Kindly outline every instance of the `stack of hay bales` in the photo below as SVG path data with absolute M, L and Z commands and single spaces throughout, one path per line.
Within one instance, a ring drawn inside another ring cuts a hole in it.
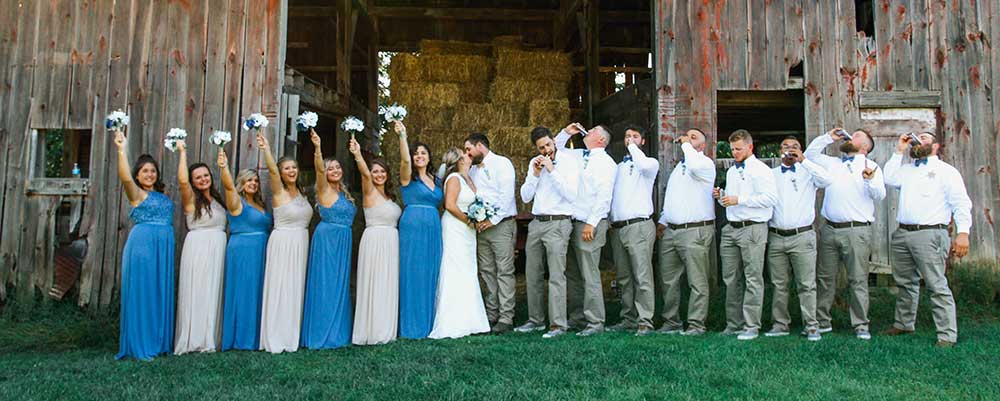
M 411 141 L 425 142 L 433 149 L 435 166 L 440 163 L 440 156 L 449 148 L 462 146 L 464 138 L 471 132 L 485 132 L 490 137 L 492 150 L 511 159 L 516 169 L 517 185 L 521 184 L 528 169 L 528 161 L 537 153 L 529 138 L 530 132 L 535 126 L 544 126 L 555 132 L 569 123 L 568 87 L 572 76 L 572 65 L 566 53 L 523 49 L 521 37 L 503 36 L 494 39 L 490 45 L 451 41 L 421 41 L 419 55 L 401 53 L 395 56 L 390 67 L 391 100 L 407 107 L 409 113 L 406 123 Z M 389 133 L 382 140 L 383 155 L 394 167 L 398 162 L 398 138 Z M 523 212 L 529 210 L 518 200 L 519 210 Z

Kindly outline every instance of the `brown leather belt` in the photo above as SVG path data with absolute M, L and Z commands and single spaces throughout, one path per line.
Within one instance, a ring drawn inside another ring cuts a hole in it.
M 713 220 L 709 220 L 705 221 L 697 222 L 681 224 L 676 224 L 668 223 L 667 226 L 672 230 L 676 230 L 714 225 L 715 221 Z
M 545 222 L 563 220 L 570 219 L 571 217 L 567 215 L 538 215 L 533 218 L 538 221 Z
M 748 221 L 740 221 L 736 222 L 728 222 L 729 225 L 734 228 L 742 228 L 751 226 L 759 224 L 764 224 L 764 222 Z
M 900 224 L 899 228 L 909 231 L 916 231 L 938 229 L 947 229 L 948 226 L 946 224 L 926 225 L 920 225 Z
M 619 229 L 625 227 L 629 225 L 635 224 L 643 222 L 650 220 L 650 217 L 640 217 L 638 218 L 629 219 L 624 221 L 619 221 L 611 223 L 612 228 Z
M 812 231 L 813 227 L 811 225 L 792 229 L 781 229 L 769 227 L 769 231 L 778 235 L 786 237 L 796 235 L 805 232 Z
M 863 227 L 870 226 L 872 222 L 860 222 L 854 221 L 838 223 L 836 222 L 827 221 L 826 224 L 834 228 L 840 229 L 842 228 Z

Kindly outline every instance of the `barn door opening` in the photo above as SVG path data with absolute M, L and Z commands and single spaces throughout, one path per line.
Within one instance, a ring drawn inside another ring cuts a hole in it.
M 776 164 L 780 155 L 780 143 L 785 137 L 792 136 L 801 141 L 804 148 L 807 144 L 805 134 L 805 111 L 803 91 L 799 89 L 779 91 L 718 91 L 716 112 L 718 137 L 717 146 L 717 162 L 720 169 L 720 176 L 724 178 L 724 171 L 732 162 L 732 155 L 727 141 L 729 134 L 738 129 L 746 129 L 753 135 L 756 156 L 772 166 Z

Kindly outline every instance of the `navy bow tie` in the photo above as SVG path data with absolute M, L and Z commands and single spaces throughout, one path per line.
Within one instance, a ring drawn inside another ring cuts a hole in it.
M 796 171 L 796 167 L 794 166 L 795 165 L 786 167 L 787 166 L 782 165 L 781 168 L 781 172 L 784 173 L 790 171 L 794 173 Z
M 924 158 L 920 159 L 914 160 L 914 165 L 917 167 L 921 166 L 922 164 L 925 165 L 928 163 L 928 159 L 927 158 Z
M 738 169 L 742 169 L 745 168 L 745 162 L 737 162 L 733 165 Z
M 854 160 L 854 156 L 850 156 L 844 155 L 845 156 L 841 156 L 841 158 L 842 162 L 846 163 Z
M 633 160 L 631 155 L 625 155 L 623 159 L 623 162 L 629 162 Z
M 681 164 L 685 163 L 685 159 L 683 156 L 679 161 L 679 163 L 683 163 Z
M 589 157 L 589 156 L 591 152 L 591 150 L 584 150 L 583 152 L 583 156 L 585 157 Z

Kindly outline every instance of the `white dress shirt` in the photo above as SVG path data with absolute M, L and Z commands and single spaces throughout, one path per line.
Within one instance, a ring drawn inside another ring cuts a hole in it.
M 659 168 L 659 163 L 657 159 L 646 156 L 637 144 L 630 144 L 627 148 L 627 153 L 623 161 L 617 165 L 613 193 L 610 216 L 612 222 L 625 221 L 636 218 L 648 218 L 652 216 L 654 210 L 653 199 L 653 187 Z
M 972 203 L 969 197 L 962 177 L 958 170 L 934 156 L 928 157 L 926 164 L 917 167 L 914 163 L 902 164 L 902 155 L 895 153 L 885 165 L 885 184 L 900 189 L 897 219 L 900 224 L 921 225 L 949 224 L 953 216 L 958 233 L 969 233 L 972 222 L 971 211 Z
M 852 159 L 845 162 L 841 159 L 823 154 L 823 150 L 835 141 L 828 133 L 818 137 L 811 142 L 804 153 L 804 157 L 820 165 L 830 173 L 831 184 L 826 188 L 823 205 L 821 211 L 822 216 L 829 221 L 838 223 L 853 222 L 873 222 L 875 218 L 875 202 L 884 199 L 886 194 L 883 175 L 882 171 L 875 162 L 860 154 L 856 154 Z M 866 166 L 876 171 L 872 180 L 866 180 L 862 177 L 862 173 Z
M 581 168 L 581 174 L 579 174 L 578 193 L 574 201 L 574 209 L 573 218 L 594 227 L 598 225 L 602 219 L 607 218 L 611 208 L 614 185 L 616 165 L 613 159 L 606 152 L 604 148 L 596 148 L 587 150 L 566 148 L 570 135 L 563 129 L 555 138 L 556 146 L 559 152 L 576 157 Z
M 552 172 L 543 167 L 539 175 L 535 177 L 533 167 L 535 159 L 546 156 L 537 156 L 529 162 L 529 168 L 525 179 L 520 189 L 520 193 L 523 203 L 532 202 L 532 215 L 561 215 L 572 216 L 574 212 L 573 203 L 577 196 L 580 168 L 575 157 L 564 152 L 557 150 Z
M 664 195 L 662 208 L 658 222 L 663 225 L 672 224 L 676 225 L 715 220 L 715 207 L 713 201 L 713 192 L 716 175 L 716 166 L 713 160 L 697 150 L 689 143 L 683 143 L 681 147 L 683 154 L 683 159 L 675 167 L 669 176 Z
M 498 208 L 498 213 L 489 220 L 495 225 L 500 223 L 504 218 L 515 216 L 517 212 L 515 196 L 515 183 L 516 173 L 512 163 L 508 158 L 496 154 L 488 151 L 480 165 L 473 166 L 469 171 L 477 190 L 477 195 Z
M 726 208 L 727 219 L 731 222 L 741 222 L 745 221 L 766 222 L 772 218 L 772 208 L 777 202 L 777 191 L 774 176 L 769 166 L 752 155 L 744 161 L 744 167 L 740 168 L 735 164 L 727 170 L 727 176 L 726 187 L 724 196 L 738 196 L 738 204 Z
M 783 165 L 772 169 L 776 184 L 778 197 L 778 202 L 773 208 L 773 215 L 769 225 L 771 227 L 783 230 L 789 230 L 812 225 L 815 219 L 815 205 L 817 188 L 826 188 L 831 182 L 828 172 L 817 164 L 807 159 L 788 167 Z

